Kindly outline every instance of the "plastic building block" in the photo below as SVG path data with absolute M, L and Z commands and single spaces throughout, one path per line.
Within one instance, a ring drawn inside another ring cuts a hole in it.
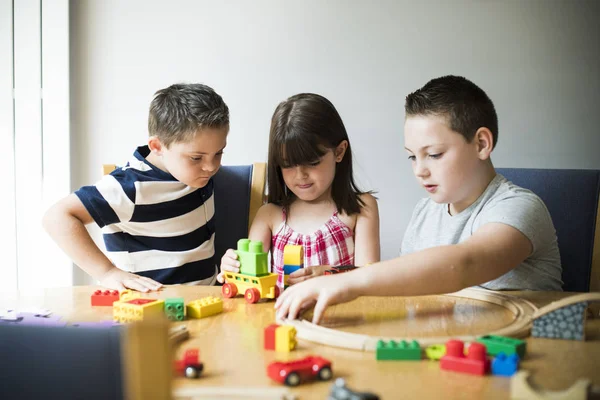
M 164 310 L 165 314 L 169 320 L 174 321 L 181 321 L 185 320 L 185 307 L 183 298 L 169 298 L 165 300 L 164 306 Z
M 270 378 L 280 383 L 283 383 L 288 386 L 296 386 L 303 382 L 314 379 L 324 380 L 328 380 L 332 378 L 331 361 L 317 356 L 308 356 L 307 358 L 289 362 L 274 362 L 268 365 L 267 369 L 267 373 Z
M 503 353 L 499 353 L 491 363 L 492 375 L 511 376 L 517 372 L 520 360 L 518 355 L 514 353 L 508 356 Z
M 124 323 L 144 320 L 146 318 L 158 318 L 164 315 L 164 300 L 151 299 L 145 298 L 136 298 L 126 301 L 118 301 L 113 304 L 113 319 L 115 322 Z
M 489 370 L 489 361 L 486 356 L 486 348 L 483 344 L 476 342 L 471 343 L 465 357 L 464 350 L 464 342 L 457 340 L 449 340 L 446 344 L 446 354 L 440 360 L 440 369 L 479 375 L 485 375 Z
M 526 351 L 526 342 L 522 340 L 513 338 L 495 335 L 487 335 L 479 338 L 476 341 L 485 345 L 487 350 L 487 355 L 495 356 L 501 352 L 507 355 L 513 354 L 517 354 L 520 358 L 524 358 Z
M 275 350 L 276 344 L 276 331 L 279 326 L 278 324 L 272 324 L 268 326 L 267 326 L 264 331 L 264 349 L 267 350 Z
M 119 301 L 120 297 L 118 290 L 96 290 L 91 296 L 91 306 L 112 306 L 115 301 Z
M 268 258 L 267 253 L 264 252 L 262 242 L 258 241 L 251 241 L 248 239 L 240 239 L 237 244 L 237 250 L 235 251 L 238 256 L 241 265 L 240 268 L 240 274 L 261 277 L 269 274 L 268 269 Z
M 221 313 L 223 310 L 223 300 L 218 297 L 208 296 L 191 302 L 187 304 L 187 317 L 192 318 L 198 319 L 203 318 Z
M 286 245 L 284 248 L 284 265 L 293 265 L 297 266 L 301 268 L 303 266 L 304 256 L 304 250 L 302 245 Z
M 329 275 L 347 272 L 351 271 L 358 268 L 359 267 L 348 265 L 344 265 L 346 266 L 342 266 L 332 267 L 324 272 L 324 275 Z
M 558 309 L 534 319 L 531 334 L 535 337 L 575 340 L 585 340 L 585 325 L 587 302 L 581 302 L 575 304 L 569 305 Z
M 432 345 L 428 346 L 425 350 L 425 353 L 428 359 L 437 361 L 441 359 L 441 357 L 445 355 L 446 350 L 445 345 L 439 344 L 434 344 L 436 345 Z
M 127 290 L 121 291 L 120 294 L 120 301 L 125 301 L 141 297 L 139 293 L 128 289 Z
M 302 268 L 301 266 L 293 265 L 284 265 L 283 271 L 284 275 L 283 278 L 284 288 L 288 288 L 288 281 L 289 275 L 298 270 Z
M 176 360 L 174 362 L 174 370 L 176 375 L 194 379 L 194 378 L 198 378 L 203 370 L 203 363 L 200 362 L 199 357 L 199 349 L 189 349 L 185 351 L 182 359 Z
M 421 349 L 419 344 L 416 340 L 409 343 L 405 341 L 398 342 L 391 340 L 393 341 L 386 342 L 382 340 L 377 341 L 376 354 L 376 360 L 421 360 Z
M 296 330 L 293 326 L 285 325 L 281 326 L 276 324 L 272 324 L 264 329 L 264 348 L 267 350 L 275 350 L 279 352 L 289 352 L 295 349 L 297 344 L 296 337 Z
M 224 275 L 226 283 L 222 287 L 222 293 L 225 298 L 231 298 L 236 296 L 239 292 L 243 292 L 247 302 L 251 304 L 258 302 L 262 298 L 276 299 L 280 293 L 280 288 L 277 286 L 278 274 L 270 273 L 268 275 L 261 277 L 257 277 L 236 273 L 228 272 L 224 272 Z
M 334 383 L 331 387 L 327 400 L 379 400 L 379 398 L 376 394 L 364 392 L 356 392 L 350 389 L 346 384 L 344 378 L 337 378 Z

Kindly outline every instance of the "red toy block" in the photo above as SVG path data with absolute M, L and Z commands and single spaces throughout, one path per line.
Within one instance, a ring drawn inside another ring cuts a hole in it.
M 118 301 L 120 296 L 118 290 L 96 290 L 91 296 L 91 306 L 113 306 L 114 301 Z
M 464 355 L 464 342 L 457 340 L 451 340 L 446 343 L 446 354 L 440 359 L 440 369 L 479 375 L 484 375 L 489 371 L 490 363 L 486 356 L 486 346 L 480 343 L 474 342 L 469 346 L 467 356 Z
M 276 324 L 272 324 L 265 328 L 264 333 L 264 349 L 267 350 L 275 350 L 276 348 L 276 329 L 280 326 Z

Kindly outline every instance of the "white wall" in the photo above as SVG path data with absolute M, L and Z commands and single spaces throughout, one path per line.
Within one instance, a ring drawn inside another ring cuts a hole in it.
M 497 167 L 600 168 L 600 112 L 600 80 L 599 29 L 600 1 L 568 1 L 331 1 L 235 0 L 227 1 L 71 0 L 72 156 L 74 189 L 99 179 L 101 164 L 125 162 L 136 146 L 145 142 L 147 111 L 153 92 L 176 82 L 202 82 L 210 85 L 223 96 L 231 111 L 231 131 L 224 164 L 244 164 L 266 159 L 269 120 L 278 102 L 291 95 L 308 91 L 323 94 L 335 104 L 347 127 L 355 154 L 357 175 L 362 188 L 377 190 L 380 201 L 383 258 L 395 257 L 414 203 L 425 194 L 414 181 L 403 147 L 404 96 L 432 78 L 447 74 L 464 75 L 482 87 L 496 104 L 500 122 L 500 144 L 492 157 Z

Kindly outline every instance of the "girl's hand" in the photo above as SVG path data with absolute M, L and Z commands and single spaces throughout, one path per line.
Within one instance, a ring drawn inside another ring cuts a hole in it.
M 117 267 L 113 267 L 98 279 L 100 285 L 104 287 L 121 291 L 128 289 L 133 289 L 141 292 L 145 292 L 159 290 L 162 286 L 162 284 L 149 278 L 134 274 L 121 270 Z
M 287 280 L 287 284 L 291 286 L 292 285 L 299 283 L 308 279 L 323 275 L 325 271 L 331 268 L 330 266 L 325 265 L 321 266 L 311 266 L 299 269 L 290 274 Z
M 240 263 L 238 260 L 238 256 L 233 249 L 228 249 L 222 258 L 220 268 L 221 272 L 218 274 L 217 279 L 222 284 L 225 280 L 224 275 L 224 271 L 227 271 L 235 273 L 239 273 L 240 267 Z
M 328 306 L 351 301 L 359 296 L 358 288 L 353 284 L 353 278 L 351 273 L 345 273 L 343 274 L 318 277 L 287 288 L 276 301 L 275 307 L 278 319 L 294 319 L 298 317 L 303 310 L 315 305 L 312 323 L 319 324 L 325 310 Z

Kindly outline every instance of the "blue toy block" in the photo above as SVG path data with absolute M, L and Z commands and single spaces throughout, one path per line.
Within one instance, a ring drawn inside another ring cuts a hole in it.
M 298 270 L 303 267 L 297 265 L 284 265 L 283 272 L 284 270 L 284 275 L 288 275 Z
M 491 368 L 493 375 L 508 376 L 512 376 L 517 372 L 520 360 L 519 356 L 514 353 L 508 356 L 504 353 L 500 352 L 495 358 L 492 362 Z

